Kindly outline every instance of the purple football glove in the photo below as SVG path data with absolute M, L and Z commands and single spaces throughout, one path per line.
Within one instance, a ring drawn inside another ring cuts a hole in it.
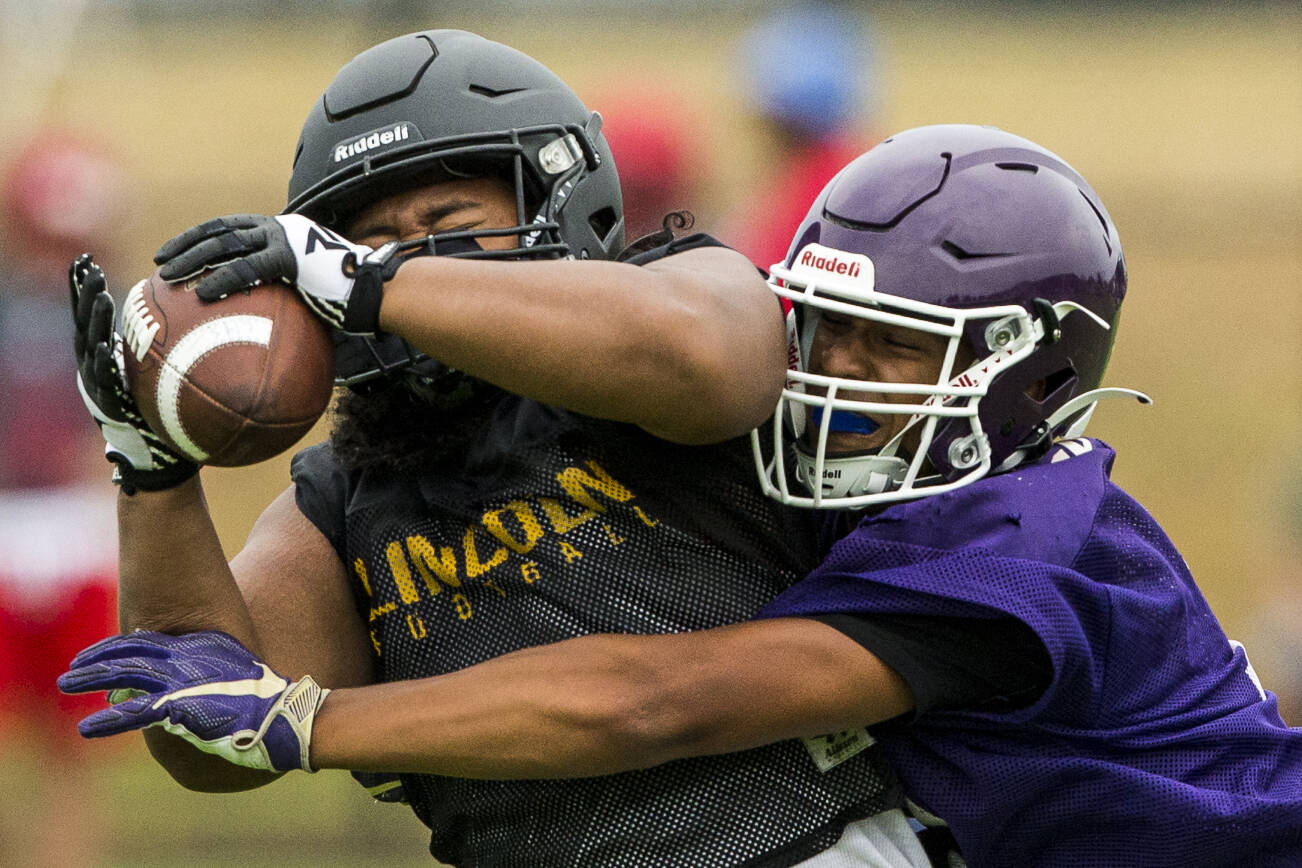
M 79 652 L 57 684 L 65 694 L 109 690 L 110 701 L 125 696 L 130 697 L 79 722 L 79 731 L 87 739 L 157 726 L 238 766 L 270 771 L 310 770 L 309 743 L 314 717 L 328 693 L 309 676 L 292 683 L 279 676 L 230 635 L 210 630 L 175 636 L 149 631 L 137 631 L 105 639 Z

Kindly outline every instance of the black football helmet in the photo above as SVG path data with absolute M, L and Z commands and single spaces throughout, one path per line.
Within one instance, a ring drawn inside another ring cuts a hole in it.
M 352 213 L 398 189 L 445 179 L 496 175 L 515 187 L 517 216 L 516 226 L 442 233 L 416 243 L 422 253 L 483 258 L 613 258 L 624 246 L 622 197 L 615 166 L 601 128 L 601 115 L 588 110 L 574 92 L 545 66 L 517 50 L 462 30 L 430 30 L 390 39 L 359 54 L 340 70 L 307 117 L 298 143 L 285 210 L 336 227 Z M 423 362 L 423 357 L 403 341 L 389 335 L 378 340 L 341 338 L 337 379 L 351 386 Z M 518 237 L 519 246 L 505 250 L 482 251 L 473 238 L 486 235 Z

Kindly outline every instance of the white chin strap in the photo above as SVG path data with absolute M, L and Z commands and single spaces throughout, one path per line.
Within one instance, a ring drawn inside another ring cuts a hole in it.
M 882 455 L 831 457 L 824 459 L 821 484 L 815 484 L 816 470 L 816 457 L 798 448 L 795 453 L 796 465 L 796 477 L 811 493 L 817 491 L 821 499 L 853 497 L 865 494 L 876 494 L 896 489 L 902 484 L 910 464 L 899 457 Z

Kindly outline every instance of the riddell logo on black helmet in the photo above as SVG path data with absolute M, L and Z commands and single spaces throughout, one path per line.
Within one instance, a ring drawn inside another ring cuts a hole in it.
M 419 130 L 411 122 L 403 121 L 337 143 L 332 150 L 332 162 L 337 163 L 380 149 L 420 139 Z

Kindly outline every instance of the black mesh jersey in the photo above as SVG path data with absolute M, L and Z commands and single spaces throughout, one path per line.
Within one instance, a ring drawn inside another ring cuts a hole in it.
M 745 439 L 703 448 L 673 445 L 629 425 L 595 420 L 508 395 L 457 473 L 414 476 L 374 470 L 349 474 L 324 445 L 296 455 L 293 470 L 300 509 L 330 538 L 350 572 L 359 615 L 369 622 L 379 680 L 411 679 L 453 671 L 514 650 L 592 633 L 662 633 L 706 628 L 746 619 L 815 564 L 818 556 L 813 514 L 785 508 L 761 495 Z M 896 789 L 874 746 L 821 773 L 801 741 L 789 741 L 743 752 L 671 762 L 655 768 L 602 777 L 567 780 L 486 781 L 404 774 L 402 783 L 415 812 L 432 829 L 431 853 L 443 862 L 478 866 L 792 865 L 835 843 L 845 822 L 895 805 Z M 483 749 L 495 749 L 486 733 Z

